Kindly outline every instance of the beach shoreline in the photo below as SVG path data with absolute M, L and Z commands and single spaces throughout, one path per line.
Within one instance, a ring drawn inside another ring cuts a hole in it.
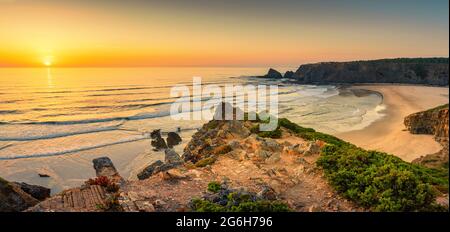
M 336 136 L 363 148 L 385 152 L 395 155 L 408 162 L 410 162 L 422 156 L 437 152 L 442 149 L 441 145 L 435 141 L 432 135 L 423 135 L 411 134 L 405 127 L 403 123 L 404 118 L 410 114 L 429 109 L 444 104 L 448 103 L 448 87 L 437 87 L 416 85 L 378 84 L 359 84 L 348 87 L 354 89 L 364 89 L 380 93 L 383 97 L 383 105 L 387 108 L 382 112 L 384 116 L 363 129 L 340 133 L 336 134 Z

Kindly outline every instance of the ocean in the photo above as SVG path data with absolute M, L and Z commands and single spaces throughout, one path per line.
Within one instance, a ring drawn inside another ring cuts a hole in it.
M 85 180 L 95 175 L 91 164 L 92 159 L 101 156 L 107 156 L 111 158 L 124 178 L 134 179 L 139 170 L 155 160 L 163 158 L 163 152 L 154 152 L 150 146 L 149 132 L 155 129 L 160 129 L 164 132 L 180 130 L 184 143 L 174 148 L 181 155 L 184 146 L 189 140 L 193 133 L 209 119 L 174 121 L 170 116 L 170 105 L 178 99 L 170 95 L 171 88 L 177 84 L 192 87 L 192 76 L 202 77 L 202 83 L 216 85 L 222 88 L 227 84 L 271 84 L 278 85 L 279 115 L 306 127 L 311 127 L 319 131 L 332 134 L 361 129 L 383 116 L 382 96 L 378 93 L 362 90 L 352 90 L 336 86 L 301 85 L 253 77 L 266 73 L 267 69 L 259 67 L 244 68 L 186 67 L 178 68 L 161 68 L 0 68 L 0 176 L 11 181 L 19 181 L 51 187 L 53 194 L 64 189 L 79 185 Z M 282 71 L 295 69 L 295 67 L 277 67 Z M 39 178 L 38 173 L 48 174 L 51 178 Z M 210 98 L 202 98 L 202 103 L 206 103 Z

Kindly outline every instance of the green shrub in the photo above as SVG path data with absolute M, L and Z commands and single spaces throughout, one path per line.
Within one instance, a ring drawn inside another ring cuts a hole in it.
M 306 128 L 298 125 L 285 118 L 280 118 L 278 121 L 280 127 L 283 127 L 295 133 L 300 137 L 307 140 L 312 141 L 320 140 L 325 142 L 329 144 L 337 145 L 338 146 L 349 145 L 349 143 L 342 140 L 333 136 L 319 132 L 316 132 L 314 129 L 310 128 Z
M 211 182 L 208 185 L 208 191 L 215 193 L 218 193 L 216 192 L 220 191 L 221 187 L 221 184 L 215 181 Z
M 258 124 L 251 128 L 251 132 L 263 137 L 280 138 L 282 134 L 280 127 L 286 128 L 305 140 L 313 141 L 320 140 L 328 144 L 321 150 L 321 155 L 316 164 L 323 168 L 326 176 L 332 186 L 344 196 L 367 208 L 377 211 L 439 211 L 444 209 L 435 203 L 435 199 L 438 192 L 448 193 L 449 186 L 448 181 L 448 163 L 441 168 L 435 169 L 405 162 L 399 158 L 382 152 L 364 150 L 352 144 L 330 135 L 318 132 L 311 128 L 304 128 L 284 118 L 279 118 L 278 127 L 275 131 L 267 132 L 259 132 Z M 449 105 L 438 106 L 434 110 L 443 108 Z
M 278 201 L 269 201 L 265 200 L 251 201 L 246 201 L 241 203 L 237 205 L 229 206 L 231 205 L 224 206 L 218 205 L 220 204 L 213 203 L 209 201 L 196 198 L 191 201 L 191 207 L 193 211 L 198 212 L 288 212 L 290 211 L 289 207 L 285 203 Z
M 218 204 L 213 203 L 209 201 L 196 198 L 191 200 L 191 207 L 193 211 L 198 212 L 227 212 L 227 210 L 225 207 Z
M 328 145 L 323 148 L 321 156 L 316 163 L 323 168 L 326 176 L 332 186 L 346 197 L 356 202 L 362 206 L 369 208 L 376 211 L 425 211 L 436 210 L 435 199 L 437 191 L 433 185 L 449 184 L 447 180 L 438 171 L 405 162 L 399 158 L 385 153 L 374 151 L 367 151 L 352 145 L 342 146 Z

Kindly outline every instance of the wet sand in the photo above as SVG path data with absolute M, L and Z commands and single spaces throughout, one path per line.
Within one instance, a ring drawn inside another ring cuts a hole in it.
M 363 129 L 337 134 L 336 136 L 363 148 L 368 149 L 382 151 L 393 154 L 409 162 L 421 156 L 439 151 L 442 147 L 434 140 L 432 135 L 414 135 L 409 133 L 406 129 L 403 123 L 404 118 L 410 114 L 432 108 L 436 106 L 448 103 L 448 97 L 449 87 L 443 87 L 416 86 L 408 85 L 360 85 L 351 87 L 355 89 L 365 89 L 375 91 L 383 94 L 383 103 L 386 108 L 383 112 L 385 116 Z

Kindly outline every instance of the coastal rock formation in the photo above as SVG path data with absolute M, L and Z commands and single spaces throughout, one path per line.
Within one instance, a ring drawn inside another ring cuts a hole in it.
M 158 160 L 154 162 L 145 168 L 139 173 L 138 172 L 137 176 L 139 180 L 143 180 L 148 178 L 153 175 L 158 173 L 167 171 L 180 165 L 184 162 L 183 161 L 179 155 L 172 149 L 166 149 L 165 152 L 165 162 Z
M 416 134 L 429 134 L 434 135 L 436 141 L 437 141 L 443 146 L 442 150 L 434 154 L 429 154 L 413 161 L 415 163 L 419 163 L 429 167 L 439 167 L 443 165 L 448 162 L 449 158 L 448 154 L 449 150 L 449 109 L 448 104 L 428 110 L 412 114 L 408 116 L 404 119 L 404 123 L 406 127 L 411 133 Z
M 289 71 L 285 72 L 285 73 L 283 77 L 284 78 L 291 79 L 289 78 L 294 78 L 295 73 L 292 71 Z
M 274 69 L 270 68 L 267 74 L 261 77 L 268 78 L 279 79 L 283 78 L 283 75 L 278 71 Z
M 429 110 L 416 113 L 412 114 L 408 116 L 404 119 L 404 123 L 407 128 L 411 133 L 416 134 L 431 134 L 438 138 L 443 137 L 449 137 L 449 124 L 448 126 L 449 119 L 448 104 L 441 106 Z
M 14 184 L 15 184 L 21 188 L 22 190 L 30 195 L 34 198 L 40 201 L 44 200 L 49 197 L 50 197 L 51 189 L 36 185 L 31 185 L 23 182 L 19 183 L 20 182 L 14 182 Z
M 24 191 L 22 190 L 20 186 L 14 183 L 9 182 L 1 178 L 0 179 L 0 212 L 19 212 L 24 210 L 39 203 L 39 201 Z
M 139 180 L 143 180 L 149 178 L 154 172 L 155 174 L 155 170 L 160 167 L 164 164 L 161 160 L 157 160 L 142 170 L 137 176 Z
M 298 82 L 308 84 L 321 84 L 344 83 L 399 83 L 420 84 L 444 86 L 448 86 L 449 82 L 449 62 L 448 58 L 401 58 L 397 59 L 388 59 L 365 61 L 341 62 L 327 62 L 301 65 L 296 71 L 292 78 L 295 78 Z
M 376 210 L 381 211 L 401 211 L 434 210 L 426 208 L 435 202 L 434 187 L 428 184 L 429 177 L 426 168 L 413 166 L 414 170 L 423 169 L 419 172 L 408 171 L 412 166 L 390 155 L 372 151 L 366 151 L 335 137 L 302 127 L 286 119 L 278 119 L 279 127 L 274 131 L 258 131 L 259 125 L 264 121 L 256 120 L 211 120 L 195 133 L 186 147 L 182 158 L 186 162 L 180 162 L 180 157 L 171 149 L 165 150 L 165 162 L 157 161 L 144 169 L 138 176 L 138 180 L 129 180 L 113 193 L 108 192 L 109 184 L 103 184 L 104 178 L 98 178 L 89 181 L 87 186 L 67 190 L 40 203 L 28 211 L 107 211 L 105 210 L 157 212 L 211 211 L 215 212 L 238 211 L 252 212 L 271 211 L 327 212 Z M 391 183 L 399 190 L 386 197 L 381 194 L 394 188 Z M 374 183 L 373 178 L 383 180 L 381 185 Z M 342 191 L 338 192 L 333 186 L 338 186 Z M 361 189 L 361 183 L 366 187 Z M 400 173 L 397 168 L 402 168 Z
M 173 148 L 173 146 L 180 144 L 182 141 L 181 137 L 175 132 L 169 132 L 167 135 L 167 145 L 169 148 Z
M 172 149 L 166 149 L 165 152 L 165 162 L 169 164 L 181 164 L 183 162 L 179 155 Z
M 96 172 L 97 177 L 105 176 L 112 180 L 114 182 L 118 183 L 122 183 L 125 181 L 124 180 L 117 171 L 112 161 L 107 157 L 101 157 L 93 160 L 93 165 Z
M 151 132 L 150 137 L 152 138 L 151 145 L 156 149 L 154 150 L 159 150 L 168 148 L 168 147 L 165 141 L 162 137 L 161 134 L 161 130 L 159 129 Z

